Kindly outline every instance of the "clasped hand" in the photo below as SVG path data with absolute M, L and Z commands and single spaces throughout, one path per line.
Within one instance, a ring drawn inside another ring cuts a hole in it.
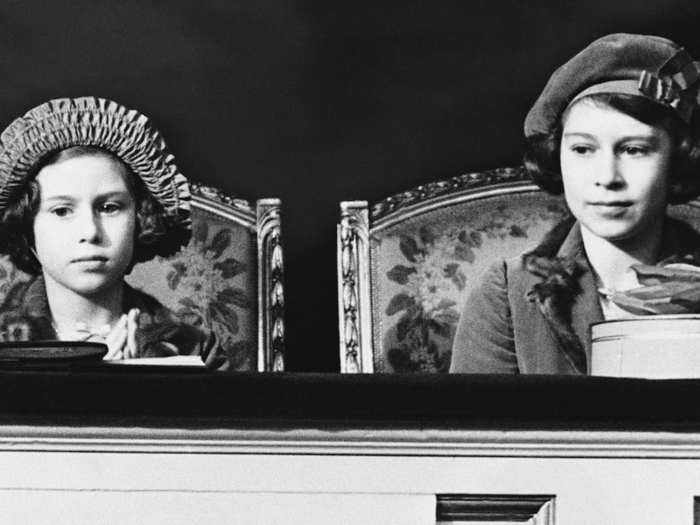
M 103 359 L 108 360 L 117 360 L 130 359 L 138 357 L 139 351 L 136 337 L 136 333 L 138 329 L 138 318 L 140 311 L 136 308 L 131 308 L 128 313 L 122 315 L 118 321 L 105 338 L 105 343 L 108 347 L 108 352 Z

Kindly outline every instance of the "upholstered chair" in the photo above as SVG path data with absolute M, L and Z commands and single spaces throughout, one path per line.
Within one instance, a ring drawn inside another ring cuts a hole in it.
M 130 285 L 151 294 L 185 321 L 214 330 L 226 350 L 234 369 L 240 371 L 284 371 L 283 265 L 280 223 L 280 201 L 276 199 L 262 199 L 253 204 L 226 195 L 218 189 L 191 183 L 193 235 L 188 245 L 169 258 L 158 257 L 148 262 L 137 264 L 126 279 Z M 4 256 L 0 261 L 0 304 L 11 300 L 13 287 L 30 278 L 12 266 Z
M 545 194 L 530 181 L 522 168 L 505 168 L 458 176 L 448 180 L 424 185 L 388 198 L 371 207 L 364 201 L 341 202 L 341 218 L 338 227 L 338 273 L 340 358 L 341 372 L 448 372 L 452 341 L 463 303 L 480 275 L 497 258 L 515 255 L 534 245 L 567 211 L 562 199 Z

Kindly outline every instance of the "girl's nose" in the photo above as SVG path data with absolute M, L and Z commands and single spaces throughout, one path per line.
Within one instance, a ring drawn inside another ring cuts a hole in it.
M 80 242 L 95 242 L 99 240 L 101 235 L 101 227 L 99 219 L 93 211 L 87 211 L 79 215 L 77 227 L 79 228 L 78 233 Z
M 601 160 L 596 167 L 595 180 L 596 185 L 612 189 L 620 187 L 625 183 L 621 171 L 620 161 L 614 153 L 610 153 L 602 156 Z

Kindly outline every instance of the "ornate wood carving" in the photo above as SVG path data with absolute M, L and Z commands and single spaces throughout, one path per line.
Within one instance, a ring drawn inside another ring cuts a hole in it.
M 373 373 L 373 365 L 371 339 L 371 319 L 368 264 L 369 260 L 368 234 L 369 230 L 367 201 L 347 201 L 340 204 L 341 216 L 338 228 L 338 284 L 340 355 L 340 367 L 342 373 Z
M 524 168 L 520 166 L 511 168 L 501 168 L 456 176 L 446 180 L 428 183 L 406 191 L 391 196 L 373 205 L 371 211 L 371 220 L 375 221 L 403 208 L 440 196 L 497 184 L 526 181 L 530 180 Z
M 194 182 L 190 182 L 190 188 L 191 194 L 195 197 L 200 197 L 224 204 L 234 209 L 232 211 L 247 215 L 254 215 L 254 210 L 250 203 L 246 200 L 235 198 L 228 195 L 218 188 L 213 187 Z
M 259 199 L 257 203 L 258 272 L 259 311 L 258 316 L 258 371 L 284 371 L 285 330 L 283 313 L 284 309 L 283 262 L 280 212 L 281 203 L 279 199 Z

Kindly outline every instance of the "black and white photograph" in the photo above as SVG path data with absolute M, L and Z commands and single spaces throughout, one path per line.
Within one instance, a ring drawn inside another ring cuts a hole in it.
M 329 2 L 313 0 L 4 1 L 0 3 L 0 502 L 3 524 L 349 524 L 454 525 L 699 524 L 700 518 L 700 288 L 700 4 L 695 0 L 517 2 L 513 0 Z

